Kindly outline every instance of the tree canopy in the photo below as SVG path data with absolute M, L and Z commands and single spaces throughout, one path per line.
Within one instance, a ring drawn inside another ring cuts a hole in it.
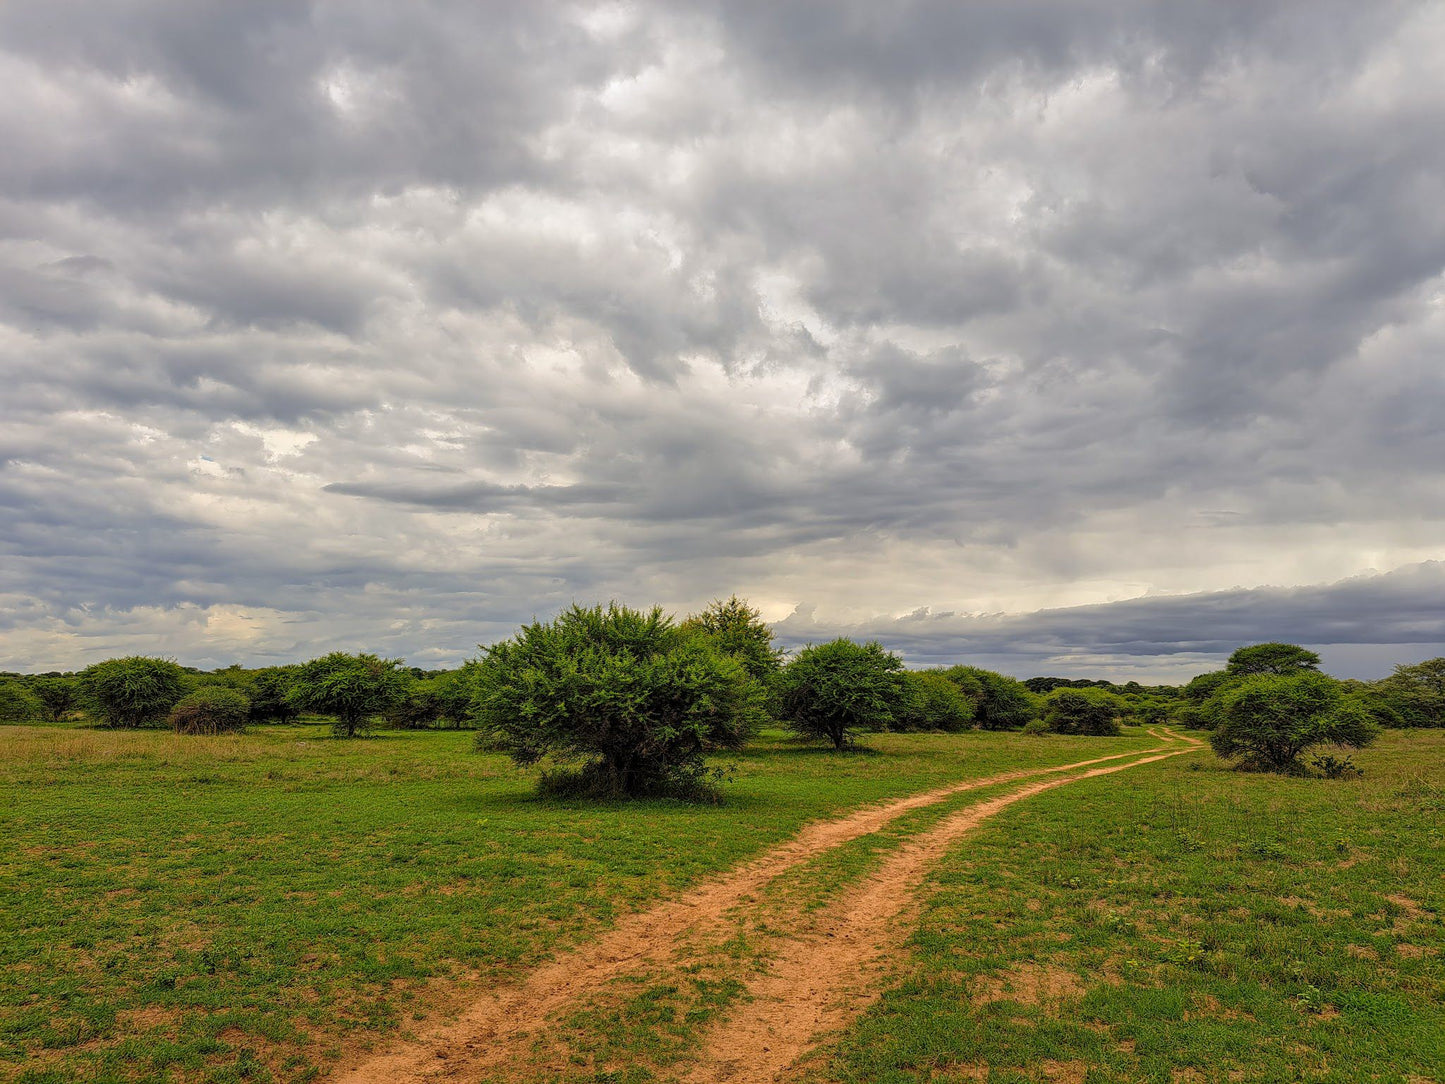
M 844 637 L 833 641 L 804 648 L 782 669 L 774 683 L 774 714 L 800 735 L 829 740 L 839 751 L 851 744 L 858 732 L 885 729 L 893 725 L 908 707 L 908 694 L 901 659 L 875 642 L 860 645 Z
M 352 737 L 369 726 L 372 719 L 394 707 L 405 698 L 411 678 L 402 668 L 403 660 L 381 658 L 372 654 L 352 654 L 334 652 L 299 666 L 291 677 L 289 697 L 293 706 L 303 711 L 311 711 L 335 716 L 334 732 L 339 736 Z
M 1346 696 L 1336 681 L 1310 668 L 1291 674 L 1257 674 L 1221 691 L 1220 721 L 1211 734 L 1211 743 L 1218 756 L 1237 759 L 1242 767 L 1283 772 L 1301 771 L 1299 758 L 1309 749 L 1326 743 L 1359 749 L 1373 742 L 1380 730 L 1357 701 Z

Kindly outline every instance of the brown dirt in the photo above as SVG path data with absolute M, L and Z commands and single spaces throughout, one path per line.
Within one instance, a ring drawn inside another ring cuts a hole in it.
M 1187 747 L 1116 754 L 1062 766 L 1006 773 L 938 788 L 804 828 L 797 836 L 754 860 L 679 897 L 627 917 L 598 939 L 538 967 L 515 983 L 486 994 L 450 1020 L 382 1053 L 350 1059 L 333 1079 L 339 1084 L 382 1084 L 474 1078 L 517 1060 L 557 1014 L 588 994 L 643 965 L 668 960 L 679 941 L 698 928 L 722 926 L 729 911 L 785 871 L 817 855 L 886 826 L 901 815 L 970 790 L 1074 770 L 1147 753 L 1157 754 L 1127 763 L 1034 783 L 951 816 L 892 855 L 878 874 L 833 911 L 839 917 L 788 947 L 751 990 L 755 1001 L 714 1032 L 690 1080 L 770 1080 L 808 1048 L 814 1036 L 837 1025 L 868 1003 L 884 964 L 883 948 L 892 947 L 901 931 L 895 919 L 909 907 L 911 892 L 930 862 L 957 837 L 1007 805 L 1056 786 L 1190 751 L 1201 743 L 1183 737 Z M 1149 733 L 1174 745 L 1183 736 Z

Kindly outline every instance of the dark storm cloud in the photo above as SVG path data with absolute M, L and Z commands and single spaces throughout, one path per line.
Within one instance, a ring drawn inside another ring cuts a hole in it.
M 685 607 L 739 589 L 777 616 L 815 604 L 814 629 L 883 628 L 918 659 L 969 647 L 997 660 L 1124 658 L 1167 668 L 1268 628 L 1319 644 L 1334 613 L 1342 643 L 1410 645 L 1437 626 L 1375 615 L 1369 592 L 1293 587 L 1437 559 L 1445 525 L 1445 369 L 1444 17 L 1429 3 L 922 3 L 648 5 L 124 2 L 0 7 L 0 368 L 1 654 L 29 666 L 127 645 L 199 658 L 270 657 L 355 642 L 440 661 L 567 602 L 613 596 Z

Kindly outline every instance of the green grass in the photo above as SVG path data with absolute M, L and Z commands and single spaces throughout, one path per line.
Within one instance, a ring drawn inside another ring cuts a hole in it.
M 1354 757 L 1366 774 L 1356 781 L 1295 779 L 1228 772 L 1207 754 L 1144 765 L 1121 776 L 1082 782 L 1019 804 L 956 847 L 934 875 L 906 974 L 836 1047 L 818 1078 L 837 1081 L 900 1082 L 983 1079 L 998 1084 L 1020 1081 L 1378 1081 L 1416 1084 L 1445 1079 L 1445 733 L 1388 733 L 1378 746 Z
M 28 1082 L 305 1080 L 327 1065 L 340 1046 L 394 1033 L 446 1002 L 456 983 L 503 976 L 608 924 L 618 914 L 744 860 L 813 819 L 952 781 L 1156 745 L 1142 732 L 1115 739 L 1028 739 L 1013 735 L 880 735 L 867 740 L 873 751 L 840 756 L 767 736 L 739 756 L 721 806 L 667 802 L 601 805 L 540 800 L 533 795 L 534 778 L 498 757 L 473 753 L 465 732 L 406 732 L 351 742 L 331 739 L 323 726 L 263 728 L 243 736 L 206 738 L 39 727 L 0 728 L 0 847 L 0 970 L 0 1078 Z M 656 1016 L 672 994 L 655 993 L 636 1010 Z M 693 991 L 704 1002 L 729 999 L 731 987 Z

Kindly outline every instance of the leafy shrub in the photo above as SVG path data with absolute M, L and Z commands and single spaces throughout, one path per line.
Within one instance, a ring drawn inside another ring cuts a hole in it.
M 90 708 L 106 726 L 134 728 L 159 723 L 188 690 L 186 671 L 172 661 L 152 657 L 132 656 L 102 662 L 88 667 L 79 675 L 82 695 Z
M 1040 715 L 1041 700 L 1020 681 L 995 672 L 968 666 L 954 666 L 942 672 L 966 691 L 970 687 L 977 689 L 975 709 L 975 720 L 980 728 L 986 730 L 1017 730 Z
M 180 734 L 208 734 L 237 733 L 244 729 L 249 719 L 250 700 L 237 689 L 221 685 L 201 687 L 181 699 L 171 710 L 169 717 L 173 729 Z
M 604 608 L 574 606 L 553 620 L 524 626 L 515 638 L 491 646 L 474 666 L 474 717 L 480 728 L 478 747 L 507 753 L 522 767 L 547 759 L 573 770 L 548 775 L 545 787 L 554 791 L 603 797 L 659 795 L 701 798 L 711 791 L 704 755 L 713 750 L 739 747 L 760 718 L 758 687 L 740 661 L 719 651 L 710 638 L 680 629 L 657 607 L 646 613 L 613 603 Z
M 1373 684 L 1370 690 L 1370 701 L 1389 715 L 1388 725 L 1413 728 L 1420 727 L 1445 727 L 1445 656 L 1428 660 L 1418 664 L 1397 666 L 1391 676 Z
M 1323 754 L 1313 758 L 1310 765 L 1324 777 L 1331 779 L 1352 778 L 1359 777 L 1363 772 L 1353 763 L 1351 757 L 1338 758 L 1331 754 Z
M 23 722 L 40 719 L 44 712 L 43 704 L 28 690 L 16 680 L 0 681 L 0 722 Z
M 904 705 L 895 716 L 894 729 L 955 732 L 969 729 L 973 725 L 974 703 L 966 698 L 959 686 L 938 670 L 916 671 L 905 671 L 899 675 L 906 685 Z
M 842 637 L 831 642 L 805 647 L 782 669 L 774 683 L 774 714 L 801 736 L 830 740 L 839 751 L 852 743 L 857 732 L 886 729 L 908 708 L 908 692 L 902 676 L 902 661 L 875 642 L 861 645 Z
M 1240 767 L 1281 772 L 1300 772 L 1299 757 L 1309 749 L 1324 743 L 1360 749 L 1378 738 L 1379 728 L 1356 702 L 1345 696 L 1337 682 L 1313 670 L 1302 670 L 1288 676 L 1264 674 L 1244 679 L 1222 693 L 1221 721 L 1210 736 L 1215 753 L 1224 758 L 1238 758 Z
M 292 680 L 298 668 L 293 665 L 262 668 L 252 672 L 250 721 L 257 723 L 290 723 L 299 718 L 300 712 L 291 699 L 291 688 Z
M 681 624 L 682 631 L 703 634 L 711 639 L 716 649 L 740 662 L 751 677 L 763 683 L 768 682 L 781 668 L 784 651 L 773 646 L 773 632 L 770 625 L 762 620 L 761 612 L 734 595 L 725 600 L 715 600 L 700 613 L 688 616 Z
M 79 706 L 79 684 L 70 677 L 47 677 L 34 678 L 30 686 L 30 692 L 41 705 L 44 717 L 51 722 L 58 723 L 62 721 Z
M 370 727 L 373 719 L 398 705 L 406 696 L 412 677 L 401 669 L 402 660 L 380 658 L 371 654 L 350 654 L 335 652 L 310 661 L 297 668 L 292 678 L 289 698 L 295 708 L 334 716 L 333 732 L 338 736 L 351 737 Z
M 1042 719 L 1034 719 L 1026 723 L 1022 729 L 1022 733 L 1026 735 L 1037 736 L 1046 735 L 1051 733 L 1049 725 Z
M 1057 688 L 1047 696 L 1044 722 L 1054 732 L 1063 734 L 1105 736 L 1113 736 L 1122 733 L 1118 720 L 1122 705 L 1119 698 L 1101 689 L 1091 688 Z

